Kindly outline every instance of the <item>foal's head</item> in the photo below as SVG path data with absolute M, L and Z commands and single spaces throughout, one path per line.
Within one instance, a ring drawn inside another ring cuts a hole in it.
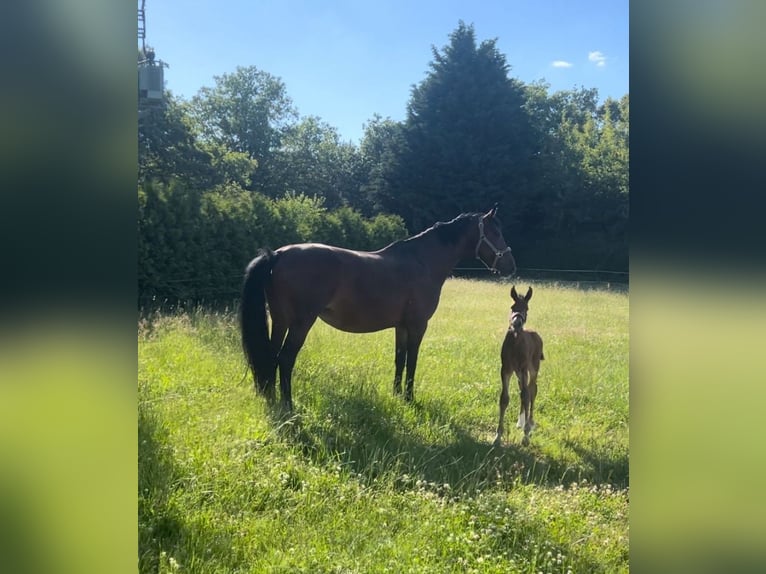
M 510 294 L 514 302 L 511 307 L 510 324 L 514 331 L 518 332 L 522 330 L 527 319 L 528 307 L 528 303 L 532 296 L 533 291 L 530 285 L 527 292 L 523 297 L 518 295 L 514 286 L 512 286 Z

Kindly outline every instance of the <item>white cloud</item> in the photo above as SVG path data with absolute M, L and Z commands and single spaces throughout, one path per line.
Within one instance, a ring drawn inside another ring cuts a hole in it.
M 594 62 L 597 67 L 606 67 L 606 56 L 602 52 L 598 51 L 591 51 L 588 55 L 589 61 Z
M 555 60 L 557 61 L 553 61 L 551 65 L 556 68 L 569 68 L 573 66 L 573 64 L 567 61 L 561 60 Z

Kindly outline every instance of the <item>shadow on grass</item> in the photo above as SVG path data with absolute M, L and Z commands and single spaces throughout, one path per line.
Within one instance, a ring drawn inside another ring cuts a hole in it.
M 616 488 L 622 489 L 629 485 L 629 460 L 627 452 L 622 454 L 599 451 L 589 448 L 571 440 L 565 440 L 563 444 L 575 452 L 586 465 L 589 470 L 587 479 L 594 484 L 609 484 Z
M 138 411 L 138 535 L 139 572 L 156 572 L 160 570 L 161 554 L 164 552 L 177 557 L 177 547 L 186 536 L 185 527 L 180 517 L 170 504 L 171 493 L 179 478 L 171 456 L 163 440 L 163 430 L 159 417 L 144 403 L 139 400 Z
M 495 486 L 508 487 L 516 483 L 531 483 L 549 486 L 565 485 L 585 479 L 592 483 L 608 481 L 620 488 L 627 482 L 627 460 L 605 460 L 584 449 L 573 449 L 582 459 L 582 464 L 572 465 L 571 461 L 551 459 L 534 442 L 525 447 L 518 442 L 506 442 L 499 448 L 480 440 L 451 416 L 450 409 L 436 401 L 416 401 L 411 404 L 383 398 L 377 389 L 362 389 L 357 392 L 338 390 L 338 386 L 327 386 L 320 399 L 303 409 L 299 407 L 294 415 L 288 416 L 276 404 L 269 410 L 272 422 L 284 438 L 299 447 L 306 457 L 319 465 L 338 464 L 370 483 L 387 475 L 405 490 L 419 481 L 434 490 L 444 489 L 456 494 L 470 494 Z M 434 435 L 432 440 L 423 436 Z
M 174 571 L 177 567 L 172 564 L 171 558 L 184 565 L 197 564 L 191 571 L 205 571 L 205 562 L 211 559 L 216 565 L 237 568 L 236 557 L 232 551 L 233 539 L 230 533 L 195 520 L 183 506 L 184 502 L 178 496 L 188 485 L 190 477 L 184 476 L 173 459 L 169 440 L 161 418 L 147 402 L 138 401 L 138 549 L 139 569 L 141 573 Z

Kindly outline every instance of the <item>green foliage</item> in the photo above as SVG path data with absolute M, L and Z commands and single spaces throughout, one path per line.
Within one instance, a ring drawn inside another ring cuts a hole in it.
M 250 159 L 257 168 L 250 172 L 245 180 L 242 176 L 232 180 L 242 182 L 250 189 L 256 190 L 273 197 L 280 195 L 286 190 L 279 178 L 275 155 L 281 147 L 284 135 L 298 116 L 282 80 L 253 66 L 239 67 L 232 73 L 214 77 L 215 87 L 204 87 L 191 100 L 189 108 L 196 123 L 200 138 L 209 147 L 230 151 Z M 243 166 L 240 159 L 236 166 Z
M 176 182 L 170 184 L 150 183 L 139 189 L 138 246 L 138 279 L 139 293 L 144 296 L 172 295 L 182 298 L 189 296 L 196 288 L 189 280 L 195 278 L 199 260 L 187 255 L 201 252 L 201 231 L 200 224 L 201 194 Z
M 243 152 L 231 151 L 214 144 L 208 144 L 208 148 L 212 159 L 212 167 L 218 177 L 218 179 L 224 183 L 233 183 L 243 187 L 248 187 L 252 181 L 252 176 L 257 167 L 258 163 L 247 154 Z
M 375 115 L 365 126 L 364 136 L 361 142 L 359 152 L 364 178 L 361 184 L 357 201 L 362 211 L 367 214 L 373 212 L 386 211 L 395 212 L 395 207 L 401 203 L 397 198 L 397 193 L 392 181 L 399 168 L 399 164 L 406 148 L 403 124 Z
M 494 40 L 478 41 L 473 27 L 460 22 L 443 48 L 434 48 L 425 78 L 412 89 L 404 122 L 373 115 L 359 144 L 341 141 L 337 130 L 315 116 L 300 117 L 280 79 L 251 65 L 215 78 L 215 86 L 202 88 L 188 103 L 167 93 L 165 106 L 141 110 L 139 117 L 139 282 L 141 296 L 172 297 L 235 294 L 231 276 L 261 243 L 275 247 L 296 241 L 316 241 L 376 250 L 389 242 L 465 212 L 484 210 L 498 202 L 505 237 L 521 268 L 598 269 L 628 271 L 627 229 L 629 188 L 629 98 L 599 100 L 597 90 L 581 88 L 550 93 L 546 83 L 525 84 L 509 76 L 511 68 Z
M 164 107 L 143 109 L 139 115 L 138 136 L 138 178 L 139 184 L 151 181 L 159 181 L 167 183 L 174 179 L 179 178 L 194 186 L 204 186 L 213 184 L 215 176 L 211 163 L 212 159 L 197 139 L 195 126 L 185 103 L 179 101 L 170 94 L 166 94 Z
M 561 92 L 536 100 L 530 97 L 530 107 L 537 106 L 547 110 L 548 118 L 541 120 L 546 142 L 538 164 L 547 174 L 548 188 L 543 188 L 534 196 L 538 204 L 546 205 L 546 211 L 540 215 L 538 228 L 523 227 L 524 232 L 540 244 L 549 244 L 549 265 L 569 264 L 604 269 L 627 269 L 628 175 L 628 95 L 618 103 L 608 99 L 602 106 L 597 106 L 595 89 L 569 92 Z M 527 209 L 534 210 L 534 206 L 528 204 Z
M 369 249 L 376 250 L 381 249 L 396 240 L 405 238 L 408 234 L 403 221 L 398 215 L 384 214 L 378 214 L 370 219 L 366 219 L 365 222 L 369 239 Z
M 139 571 L 144 572 L 343 572 L 560 572 L 619 573 L 628 571 L 628 444 L 628 299 L 627 295 L 536 284 L 528 324 L 543 335 L 547 353 L 540 372 L 536 430 L 528 447 L 522 447 L 511 409 L 507 445 L 497 450 L 491 444 L 497 420 L 499 353 L 510 303 L 508 284 L 448 279 L 421 349 L 414 405 L 393 396 L 393 331 L 363 335 L 343 333 L 318 322 L 312 330 L 296 364 L 293 381 L 296 414 L 288 418 L 254 394 L 251 380 L 241 381 L 245 370 L 234 312 L 214 313 L 200 309 L 175 315 L 153 314 L 141 320 L 138 331 L 138 475 Z
M 237 68 L 235 72 L 214 77 L 215 87 L 201 89 L 191 102 L 191 109 L 201 129 L 201 135 L 204 140 L 213 142 L 233 151 L 245 153 L 255 160 L 262 161 L 280 144 L 282 131 L 296 114 L 282 81 L 268 73 L 251 66 Z
M 289 243 L 317 241 L 358 249 L 377 249 L 407 234 L 404 224 L 398 216 L 384 215 L 366 218 L 348 206 L 332 211 L 325 208 L 323 198 L 290 193 L 277 200 L 243 189 L 234 183 L 217 186 L 209 190 L 197 191 L 175 181 L 168 185 L 153 182 L 138 189 L 138 273 L 139 295 L 144 303 L 171 300 L 230 300 L 238 296 L 244 267 L 261 246 L 276 248 Z
M 508 77 L 509 66 L 493 40 L 477 44 L 473 27 L 461 22 L 442 51 L 433 50 L 433 58 L 427 78 L 413 88 L 404 129 L 405 145 L 395 173 L 390 175 L 395 182 L 396 212 L 403 214 L 410 230 L 420 230 L 438 220 L 446 220 L 461 212 L 487 209 L 495 202 L 505 198 L 512 204 L 514 194 L 525 185 L 527 166 L 534 150 L 528 118 L 523 111 L 524 93 L 522 84 Z
M 351 143 L 341 143 L 336 129 L 314 117 L 307 117 L 286 129 L 279 150 L 275 152 L 274 169 L 275 176 L 283 190 L 316 195 L 323 198 L 327 207 L 334 208 L 349 204 L 354 200 L 359 184 L 360 172 L 356 149 Z

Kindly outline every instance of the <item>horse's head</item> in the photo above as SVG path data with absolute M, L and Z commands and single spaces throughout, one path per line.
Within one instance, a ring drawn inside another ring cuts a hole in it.
M 500 223 L 496 217 L 497 204 L 491 210 L 479 218 L 479 232 L 478 241 L 475 250 L 475 256 L 490 269 L 505 275 L 512 275 L 516 269 L 516 265 L 510 249 L 507 245 L 503 236 Z
M 528 303 L 532 296 L 533 291 L 530 285 L 525 296 L 519 296 L 514 286 L 512 286 L 510 294 L 514 302 L 511 307 L 510 324 L 514 331 L 521 331 L 527 319 L 528 307 Z

